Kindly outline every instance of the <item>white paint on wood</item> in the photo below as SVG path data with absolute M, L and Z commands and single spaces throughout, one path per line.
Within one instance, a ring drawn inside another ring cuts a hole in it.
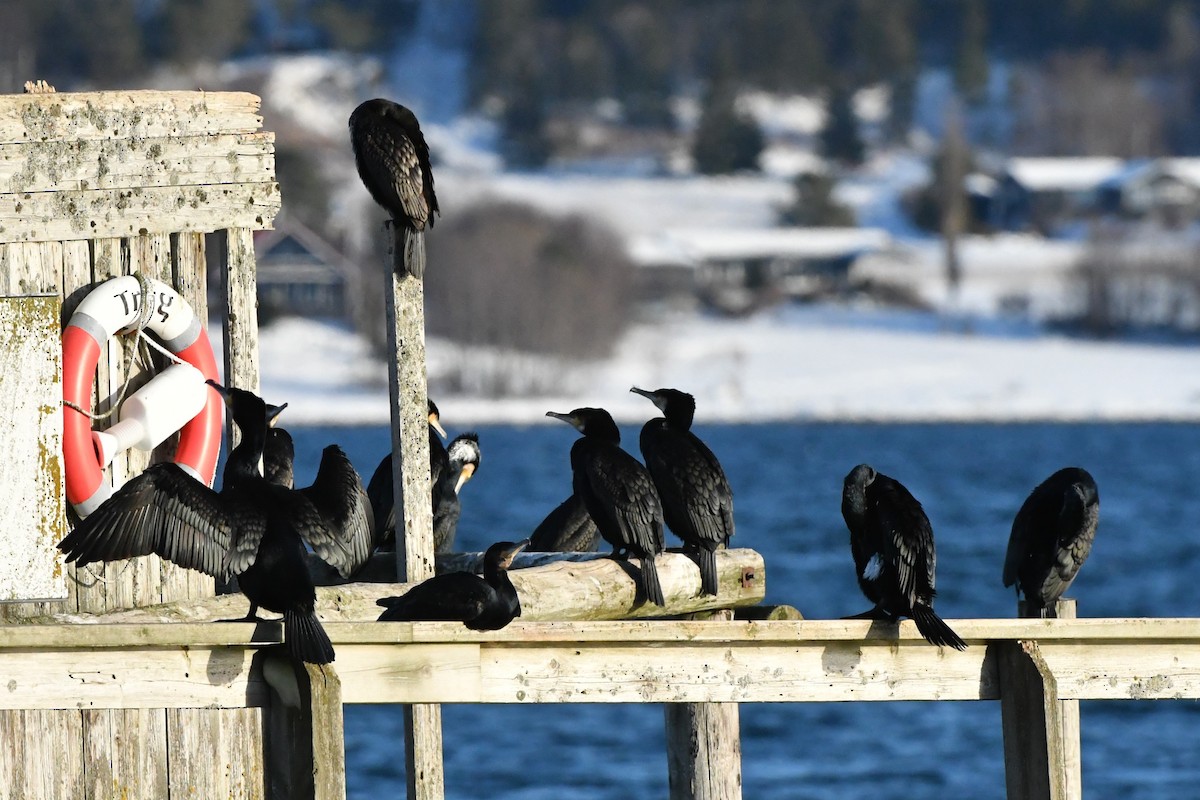
M 5 433 L 4 459 L 0 459 L 0 507 L 10 510 L 0 541 L 0 601 L 66 598 L 65 566 L 55 545 L 66 533 L 62 464 L 61 349 L 59 338 L 59 300 L 54 296 L 0 297 L 0 427 Z

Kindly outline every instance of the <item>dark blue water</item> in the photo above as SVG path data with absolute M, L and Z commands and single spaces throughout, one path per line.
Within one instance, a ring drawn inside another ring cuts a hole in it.
M 1082 616 L 1195 616 L 1200 606 L 1200 491 L 1200 426 L 1165 424 L 1093 424 L 951 425 L 776 424 L 696 428 L 724 463 L 735 492 L 736 545 L 760 550 L 766 561 L 768 602 L 796 605 L 808 618 L 832 618 L 860 612 L 868 607 L 855 582 L 839 507 L 842 478 L 856 463 L 866 462 L 902 481 L 925 506 L 933 524 L 938 548 L 938 609 L 944 617 L 1011 617 L 1016 601 L 999 579 L 1012 516 L 1032 487 L 1060 466 L 1079 465 L 1091 470 L 1101 490 L 1101 524 L 1093 553 L 1071 590 Z M 744 797 L 837 799 L 1001 798 L 1005 796 L 999 704 L 992 702 L 932 702 L 926 703 L 742 704 Z M 627 705 L 444 706 L 446 797 L 597 800 L 667 796 L 662 707 Z M 1087 798 L 1200 798 L 1200 769 L 1193 754 L 1200 706 L 1188 701 L 1082 703 L 1084 788 Z M 479 429 L 484 463 L 466 489 L 458 540 L 461 549 L 482 549 L 493 540 L 523 536 L 571 490 L 568 451 L 575 434 L 564 424 L 528 428 L 497 426 Z M 404 791 L 403 727 L 397 707 L 354 706 L 346 708 L 347 782 L 351 798 L 400 797 Z M 339 442 L 367 477 L 390 445 L 385 428 L 313 428 L 295 430 L 299 484 L 309 482 L 324 444 Z M 625 443 L 636 449 L 636 430 L 629 429 Z

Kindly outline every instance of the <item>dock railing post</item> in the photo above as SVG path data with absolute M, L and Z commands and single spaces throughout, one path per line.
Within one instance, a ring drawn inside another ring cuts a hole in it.
M 669 778 L 669 800 L 739 800 L 742 796 L 742 782 L 739 707 L 737 703 L 669 703 L 664 706 Z M 704 619 L 732 620 L 735 616 L 730 608 L 701 615 Z
M 403 519 L 403 530 L 398 526 L 396 534 L 397 578 L 409 582 L 423 580 L 435 574 L 428 439 L 427 387 L 423 293 L 423 279 L 393 268 L 394 259 L 403 257 L 394 250 L 403 245 L 388 232 L 389 252 L 386 260 L 388 363 L 391 398 L 393 489 L 397 504 L 403 503 L 403 515 L 397 510 L 397 520 Z M 440 705 L 419 704 L 405 707 L 406 751 L 409 800 L 441 800 L 444 793 Z M 402 498 L 417 498 L 416 502 L 403 502 Z
M 1057 681 L 1034 640 L 997 642 L 997 670 L 1000 687 L 1007 793 L 1008 800 L 1081 800 L 1081 785 L 1080 728 L 1078 700 L 1059 700 Z M 1075 618 L 1075 602 L 1064 599 L 1057 607 L 1058 618 Z

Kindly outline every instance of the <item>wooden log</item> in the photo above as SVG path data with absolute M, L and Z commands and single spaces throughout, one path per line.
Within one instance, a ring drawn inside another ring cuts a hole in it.
M 1066 796 L 1066 766 L 1063 746 L 1061 708 L 1055 677 L 1041 655 L 1036 640 L 996 642 L 997 672 L 1000 686 L 1007 794 L 1009 800 L 1064 800 Z
M 1082 767 L 1080 711 L 1078 699 L 1060 699 L 1060 708 L 1063 773 L 1065 780 L 1065 796 L 1071 800 L 1082 800 Z M 1062 598 L 1057 601 L 1054 611 L 1054 619 L 1077 619 L 1077 605 L 1074 599 Z M 1023 618 L 1028 615 L 1026 601 L 1022 600 L 1018 604 L 1018 616 Z
M 742 792 L 741 748 L 738 705 L 734 703 L 669 703 L 664 705 L 670 798 L 674 800 L 740 800 Z M 714 618 L 733 619 L 733 611 L 713 612 Z

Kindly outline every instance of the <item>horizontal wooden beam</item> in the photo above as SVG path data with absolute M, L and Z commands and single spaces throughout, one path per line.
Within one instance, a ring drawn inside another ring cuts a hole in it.
M 346 703 L 772 702 L 999 699 L 994 643 L 1035 641 L 1062 699 L 1200 699 L 1200 619 L 949 620 L 970 646 L 963 652 L 929 646 L 908 621 L 888 626 L 861 620 L 711 621 L 516 622 L 499 632 L 474 632 L 454 623 L 325 623 L 338 655 L 335 666 Z M 240 706 L 263 704 L 265 695 L 254 652 L 281 640 L 278 624 L 188 623 L 68 625 L 60 624 L 0 626 L 0 708 Z
M 196 135 L 253 131 L 261 128 L 260 99 L 253 94 L 241 92 L 155 91 L 154 90 L 8 95 L 0 95 L 0 143 L 54 140 L 74 140 Z
M 198 137 L 168 137 L 70 141 L 55 140 L 15 144 L 0 144 L 0 194 L 21 194 L 38 192 L 166 186 L 181 186 L 274 181 L 274 133 L 256 132 Z

